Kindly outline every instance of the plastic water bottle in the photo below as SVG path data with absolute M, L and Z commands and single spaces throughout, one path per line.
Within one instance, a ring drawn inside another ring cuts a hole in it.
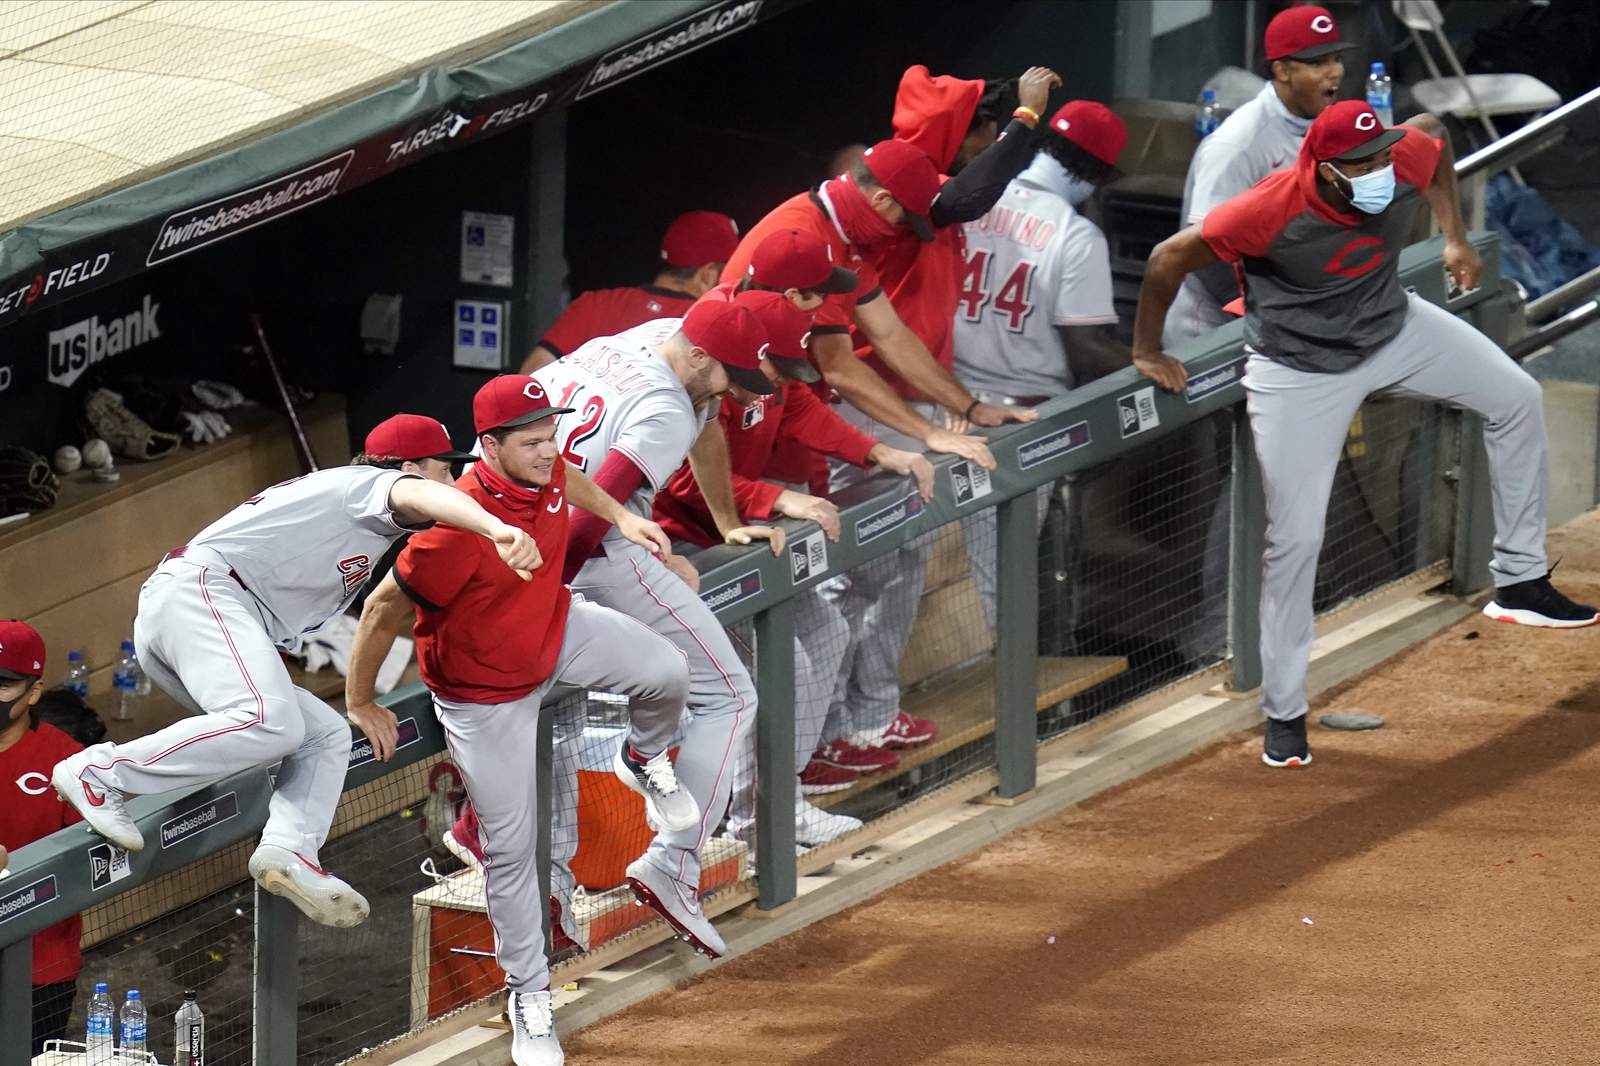
M 126 642 L 133 664 L 135 680 L 135 693 L 142 698 L 148 696 L 151 690 L 151 680 L 140 664 L 132 640 Z
M 172 1066 L 204 1066 L 204 1017 L 196 1001 L 197 993 L 193 990 L 186 990 L 184 994 L 185 1000 L 174 1018 L 175 1044 Z
M 114 720 L 125 721 L 134 718 L 139 700 L 138 683 L 139 669 L 131 641 L 122 641 L 121 654 L 113 672 L 114 701 L 111 716 Z
M 65 687 L 81 699 L 87 700 L 89 688 L 89 672 L 81 651 L 73 650 L 68 653 L 69 668 L 66 676 Z
M 1206 89 L 1202 92 L 1201 101 L 1197 109 L 1195 121 L 1195 131 L 1197 140 L 1203 139 L 1216 130 L 1220 123 L 1215 90 L 1211 89 Z
M 1394 121 L 1393 108 L 1392 80 L 1386 71 L 1385 64 L 1381 62 L 1372 62 L 1366 85 L 1366 100 L 1385 127 L 1391 127 Z
M 114 1055 L 113 1042 L 113 1007 L 107 983 L 100 982 L 95 985 L 87 1010 L 87 1026 L 85 1043 L 87 1051 L 87 1060 L 90 1066 L 100 1066 L 111 1063 Z
M 130 989 L 120 1012 L 120 1051 L 145 1053 L 147 1040 L 147 1013 L 138 989 Z

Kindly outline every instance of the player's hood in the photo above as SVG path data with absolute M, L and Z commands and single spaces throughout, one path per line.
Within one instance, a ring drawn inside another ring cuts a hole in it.
M 898 87 L 893 116 L 895 138 L 911 142 L 931 158 L 941 174 L 947 172 L 969 128 L 985 86 L 981 79 L 969 80 L 946 75 L 931 76 L 926 66 L 919 64 L 906 69 Z

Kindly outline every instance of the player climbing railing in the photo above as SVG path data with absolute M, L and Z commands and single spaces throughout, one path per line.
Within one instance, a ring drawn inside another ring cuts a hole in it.
M 1038 422 L 989 434 L 998 468 L 986 474 L 968 462 L 941 457 L 933 498 L 924 503 L 905 479 L 877 477 L 837 496 L 843 535 L 831 544 L 812 523 L 788 522 L 789 544 L 778 558 L 762 547 L 713 549 L 698 556 L 702 596 L 726 626 L 751 625 L 759 706 L 754 747 L 760 781 L 794 781 L 797 597 L 930 534 L 959 554 L 929 567 L 965 569 L 957 528 L 973 537 L 974 517 L 993 508 L 996 579 L 992 660 L 986 631 L 952 651 L 913 646 L 934 683 L 920 690 L 966 714 L 948 726 L 939 755 L 894 780 L 984 769 L 1005 798 L 1034 787 L 1038 741 L 1048 714 L 1059 729 L 1219 658 L 1220 650 L 1182 656 L 1162 642 L 1128 646 L 1102 616 L 1145 611 L 1145 630 L 1177 629 L 1169 586 L 1187 582 L 1203 592 L 1208 547 L 1222 553 L 1233 686 L 1249 690 L 1261 680 L 1257 646 L 1262 514 L 1260 479 L 1242 412 L 1243 340 L 1236 324 L 1178 352 L 1191 375 L 1185 393 L 1168 395 L 1126 369 L 1046 403 Z M 348 1059 L 492 988 L 465 980 L 454 1000 L 426 986 L 439 958 L 470 961 L 492 985 L 492 948 L 481 942 L 434 943 L 429 906 L 413 888 L 415 853 L 387 867 L 397 885 L 388 908 L 374 896 L 373 948 L 407 960 L 412 984 L 409 1014 L 402 1003 L 312 1038 L 305 1024 L 311 1003 L 335 994 L 379 996 L 370 961 L 349 958 L 348 941 L 328 941 L 282 898 L 240 895 L 240 849 L 265 823 L 273 773 L 256 769 L 187 794 L 136 798 L 128 804 L 148 843 L 142 852 L 125 856 L 79 826 L 13 853 L 0 899 L 0 1066 L 28 1063 L 31 934 L 83 910 L 102 917 L 103 939 L 128 936 L 116 951 L 132 951 L 147 929 L 152 940 L 192 933 L 183 916 L 202 906 L 221 918 L 193 964 L 177 949 L 147 951 L 181 977 L 235 982 L 235 999 L 207 1009 L 217 1063 L 291 1064 Z M 1386 438 L 1376 409 L 1353 425 L 1346 456 L 1395 467 L 1383 495 L 1355 475 L 1330 506 L 1325 605 L 1448 558 L 1459 591 L 1485 582 L 1490 536 L 1486 461 L 1472 419 L 1421 406 Z M 401 722 L 397 755 L 384 764 L 357 738 L 335 833 L 353 841 L 385 818 L 416 816 L 442 762 L 443 738 L 426 693 L 416 685 L 385 698 Z M 1484 285 L 1450 300 L 1436 240 L 1409 248 L 1401 260 L 1401 282 L 1503 340 L 1511 310 L 1498 285 L 1497 243 L 1490 235 L 1473 235 L 1484 260 Z M 795 792 L 787 788 L 762 788 L 756 799 L 754 869 L 759 905 L 771 909 L 795 897 L 797 877 Z M 1042 503 L 1068 526 L 1066 556 L 1097 550 L 1085 527 L 1125 541 L 1125 564 L 1107 555 L 1092 583 L 1115 602 L 1109 611 L 1078 584 L 1086 570 L 1052 560 L 1040 581 Z M 1209 484 L 1228 486 L 1225 509 L 1170 476 L 1182 440 L 1210 436 L 1219 418 L 1231 422 L 1232 441 L 1221 433 Z M 536 777 L 543 784 L 538 866 L 549 871 L 553 709 L 543 717 Z M 1188 513 L 1188 531 L 1219 525 L 1216 544 L 1161 545 L 1171 514 Z M 373 862 L 395 862 L 385 838 L 369 845 Z M 893 785 L 840 793 L 868 804 Z M 985 623 L 969 615 L 952 620 L 965 639 Z M 586 711 L 577 694 L 564 693 L 563 713 Z M 152 903 L 173 876 L 193 882 Z M 365 890 L 361 873 L 348 854 L 342 867 Z M 167 1046 L 152 1010 L 152 1048 Z M 1068 486 L 1052 500 L 1036 493 L 1060 481 Z M 1060 694 L 1042 701 L 1047 670 Z M 158 930 L 175 897 L 183 911 Z M 929 603 L 957 586 L 933 584 Z M 87 967 L 119 962 L 115 951 Z

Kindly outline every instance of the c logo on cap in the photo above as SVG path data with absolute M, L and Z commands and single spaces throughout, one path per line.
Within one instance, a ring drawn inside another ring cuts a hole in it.
M 1354 125 L 1356 130 L 1363 131 L 1368 131 L 1376 128 L 1377 122 L 1377 118 L 1375 114 L 1371 112 L 1367 112 L 1356 115 Z
M 524 396 L 533 400 L 541 400 L 545 399 L 545 394 L 542 388 L 537 381 L 531 380 L 524 387 L 522 391 Z
M 1318 15 L 1312 19 L 1309 24 L 1311 29 L 1319 33 L 1329 33 L 1335 28 L 1332 19 L 1327 15 Z

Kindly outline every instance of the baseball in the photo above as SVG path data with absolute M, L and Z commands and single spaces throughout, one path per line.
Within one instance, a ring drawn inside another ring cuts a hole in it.
M 81 456 L 82 463 L 91 469 L 103 469 L 111 466 L 113 461 L 110 449 L 107 443 L 97 438 L 86 442 L 82 449 Z
M 64 475 L 70 474 L 79 469 L 83 462 L 83 458 L 78 448 L 71 445 L 63 445 L 54 452 L 53 465 L 57 473 Z

